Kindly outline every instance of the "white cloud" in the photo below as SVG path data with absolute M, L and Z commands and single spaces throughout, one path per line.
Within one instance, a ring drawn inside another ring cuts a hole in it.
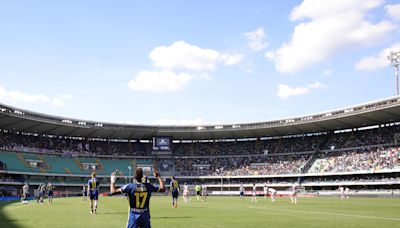
M 310 92 L 310 89 L 306 87 L 299 87 L 295 88 L 289 87 L 290 86 L 284 84 L 280 84 L 278 87 L 278 89 L 277 96 L 283 99 L 286 99 L 292 96 L 296 96 L 305 94 Z
M 57 96 L 52 98 L 48 96 L 41 94 L 31 94 L 24 92 L 16 90 L 11 91 L 7 91 L 6 89 L 1 86 L 0 87 L 0 100 L 7 102 L 13 103 L 13 104 L 18 102 L 35 103 L 46 103 L 51 104 L 55 106 L 60 106 L 64 105 L 64 100 L 66 99 L 70 99 L 73 97 L 70 95 L 67 96 L 70 98 L 62 97 L 66 95 Z
M 239 54 L 235 54 L 233 55 L 220 55 L 220 58 L 222 62 L 223 60 L 223 64 L 228 66 L 235 65 L 242 61 L 242 60 L 244 57 L 244 55 Z
M 380 43 L 388 38 L 389 34 L 397 27 L 392 23 L 384 20 L 376 23 L 373 23 L 367 20 L 368 11 L 381 5 L 384 0 L 338 0 L 334 1 L 304 0 L 301 4 L 293 9 L 290 15 L 290 20 L 301 22 L 296 26 L 289 42 L 284 44 L 277 50 L 267 52 L 264 57 L 274 62 L 276 69 L 280 72 L 285 72 L 289 73 L 297 71 L 309 65 L 325 60 L 334 55 L 343 51 L 350 47 L 370 45 Z
M 52 104 L 55 106 L 63 106 L 64 105 L 64 101 L 61 99 L 57 97 L 56 97 L 52 99 Z
M 205 125 L 208 123 L 202 118 L 195 118 L 197 119 L 189 120 L 181 120 L 165 119 L 161 119 L 154 121 L 153 120 L 153 124 L 158 125 L 191 125 L 200 126 Z
M 245 55 L 237 54 L 222 54 L 216 50 L 208 49 L 204 49 L 194 45 L 189 44 L 184 41 L 177 41 L 169 46 L 160 46 L 155 48 L 150 52 L 149 57 L 153 62 L 153 67 L 161 68 L 160 70 L 146 71 L 140 71 L 136 76 L 136 77 L 128 82 L 128 87 L 133 90 L 140 91 L 171 92 L 183 90 L 186 85 L 195 78 L 199 80 L 210 80 L 210 76 L 207 72 L 216 70 L 219 64 L 221 64 L 229 66 L 239 64 L 243 59 Z M 175 71 L 188 71 L 192 73 L 186 73 L 184 72 L 178 73 Z M 192 75 L 194 70 L 197 75 Z
M 2 99 L 6 97 L 7 96 L 7 92 L 1 85 L 0 88 L 0 99 Z
M 310 85 L 307 86 L 311 89 L 319 89 L 326 88 L 326 86 L 318 82 L 316 82 Z
M 400 50 L 400 43 L 398 43 L 391 45 L 391 46 L 380 51 L 378 54 L 362 58 L 356 65 L 355 67 L 357 71 L 371 71 L 389 66 L 389 61 L 388 63 L 387 56 L 389 55 L 390 51 L 396 50 Z
M 281 98 L 282 99 L 287 99 L 294 96 L 298 96 L 303 95 L 309 93 L 313 90 L 315 89 L 319 89 L 326 88 L 326 86 L 318 82 L 316 82 L 312 84 L 307 86 L 301 87 L 297 87 L 293 88 L 289 86 L 284 84 L 280 84 L 278 87 L 278 89 L 277 96 Z
M 242 34 L 247 38 L 247 43 L 250 49 L 254 50 L 255 51 L 259 51 L 263 49 L 268 46 L 268 43 L 264 41 L 266 35 L 263 28 L 260 27 L 255 30 L 255 31 Z
M 385 11 L 386 9 L 387 14 L 395 20 L 400 20 L 400 4 L 395 4 L 393 5 L 386 5 L 385 7 Z
M 165 70 L 159 71 L 161 72 L 155 71 L 143 71 L 139 72 L 135 78 L 129 81 L 128 85 L 130 89 L 141 91 L 169 92 L 174 91 L 178 91 L 182 90 L 184 86 L 186 86 L 189 82 L 195 78 L 194 76 L 185 73 L 177 74 L 171 71 Z
M 201 71 L 214 71 L 219 63 L 222 63 L 226 65 L 233 65 L 238 63 L 242 60 L 243 56 L 236 54 L 232 55 L 222 54 L 215 50 L 211 49 L 204 49 L 194 45 L 189 44 L 184 41 L 175 41 L 172 45 L 168 46 L 160 46 L 153 49 L 149 55 L 150 58 L 153 62 L 153 66 L 168 69 L 181 69 Z
M 50 98 L 44 95 L 40 94 L 30 94 L 19 91 L 11 91 L 7 93 L 7 95 L 11 100 L 20 101 L 31 103 L 42 102 L 49 102 L 50 100 Z

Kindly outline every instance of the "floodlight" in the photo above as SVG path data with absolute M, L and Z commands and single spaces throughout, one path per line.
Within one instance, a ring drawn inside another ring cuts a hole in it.
M 399 82 L 398 75 L 400 60 L 400 48 L 399 50 L 393 51 L 390 52 L 387 58 L 390 62 L 390 64 L 394 67 L 395 67 L 396 85 L 397 90 L 396 91 L 397 93 L 395 94 L 399 95 Z

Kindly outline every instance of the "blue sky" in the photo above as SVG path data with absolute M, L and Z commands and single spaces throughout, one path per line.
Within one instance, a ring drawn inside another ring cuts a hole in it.
M 389 97 L 395 95 L 394 69 L 387 64 L 385 57 L 387 52 L 400 47 L 400 1 L 364 0 L 245 1 L 234 0 L 208 1 L 65 1 L 18 1 L 0 1 L 0 102 L 29 110 L 67 117 L 110 122 L 145 124 L 191 124 L 238 123 L 270 120 L 315 113 Z

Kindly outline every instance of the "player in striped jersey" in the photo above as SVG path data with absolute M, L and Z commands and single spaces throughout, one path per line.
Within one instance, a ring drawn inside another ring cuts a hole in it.
M 174 178 L 176 177 L 171 177 L 170 188 L 171 193 L 172 197 L 172 204 L 173 208 L 177 208 L 179 192 L 180 190 L 179 182 Z
M 150 219 L 149 204 L 152 193 L 164 190 L 164 183 L 160 176 L 158 172 L 154 172 L 154 176 L 158 179 L 159 183 L 159 188 L 149 183 L 142 183 L 143 171 L 141 168 L 137 168 L 135 172 L 134 182 L 125 185 L 120 188 L 116 189 L 115 184 L 116 177 L 114 172 L 111 176 L 110 194 L 120 194 L 127 193 L 129 200 L 129 205 L 130 207 L 127 228 L 151 228 Z
M 99 183 L 96 177 L 96 173 L 94 171 L 91 175 L 92 178 L 88 180 L 88 187 L 90 202 L 90 209 L 91 209 L 90 213 L 95 214 L 96 214 L 98 203 L 99 187 Z
M 49 199 L 48 203 L 51 205 L 53 203 L 54 191 L 54 187 L 55 189 L 54 185 L 52 185 L 49 181 L 46 187 L 46 188 L 48 191 L 48 201 Z

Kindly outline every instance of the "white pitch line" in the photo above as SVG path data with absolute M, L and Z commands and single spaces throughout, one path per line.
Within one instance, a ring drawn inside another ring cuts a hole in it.
M 330 215 L 338 216 L 353 217 L 358 218 L 377 219 L 395 221 L 400 221 L 400 218 L 386 217 L 370 216 L 364 215 L 346 214 L 336 213 L 328 212 L 310 211 L 300 210 L 282 209 L 262 207 L 257 207 L 251 206 L 250 209 L 265 209 L 275 211 L 282 211 L 293 212 L 311 214 Z

